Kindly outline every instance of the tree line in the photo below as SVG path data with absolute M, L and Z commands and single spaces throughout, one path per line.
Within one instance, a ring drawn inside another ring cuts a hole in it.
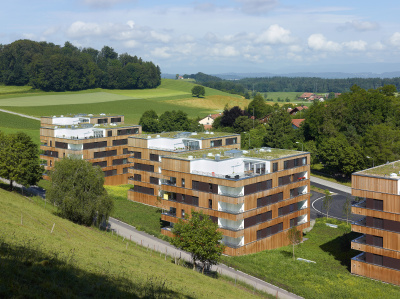
M 297 116 L 291 116 L 287 111 L 287 105 L 281 106 L 277 104 L 268 105 L 260 94 L 256 95 L 247 108 L 243 110 L 239 107 L 225 108 L 221 116 L 214 120 L 213 130 L 242 133 L 242 148 L 255 148 L 265 146 L 279 148 L 303 150 L 311 152 L 311 164 L 322 163 L 325 171 L 337 176 L 349 177 L 353 172 L 384 163 L 400 159 L 400 99 L 397 95 L 396 87 L 392 85 L 367 90 L 355 85 L 349 91 L 336 98 L 323 102 L 317 101 L 306 110 L 301 111 L 301 116 L 305 119 L 299 130 L 293 128 L 291 120 Z
M 186 75 L 182 77 L 195 79 L 197 83 L 204 85 L 204 86 L 230 93 L 237 94 L 250 98 L 248 95 L 258 92 L 297 92 L 330 93 L 328 92 L 340 93 L 349 92 L 352 86 L 356 85 L 364 89 L 374 89 L 388 85 L 394 85 L 398 90 L 400 87 L 400 78 L 357 78 L 335 79 L 329 79 L 313 77 L 282 77 L 278 76 L 259 78 L 246 78 L 234 81 L 230 80 L 224 80 L 218 77 L 201 73 Z
M 100 51 L 93 48 L 79 48 L 68 42 L 61 46 L 51 43 L 26 40 L 19 40 L 7 45 L 0 45 L 0 83 L 7 85 L 30 85 L 34 88 L 46 91 L 73 91 L 99 87 L 110 89 L 135 89 L 154 88 L 161 84 L 161 72 L 159 67 L 150 62 L 143 61 L 140 57 L 130 55 L 126 53 L 118 54 L 112 47 L 104 46 Z

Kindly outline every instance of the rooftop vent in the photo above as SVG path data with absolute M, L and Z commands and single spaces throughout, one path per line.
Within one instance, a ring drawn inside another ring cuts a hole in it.
M 215 132 L 211 132 L 209 133 L 213 135 L 214 133 Z
M 105 116 L 107 114 L 103 113 L 100 113 L 100 116 Z
M 205 131 L 205 134 L 210 134 L 210 132 L 209 131 Z
M 391 172 L 390 177 L 397 177 L 397 174 L 396 173 L 392 173 Z
M 220 154 L 216 154 L 215 157 L 215 161 L 220 161 Z
M 193 159 L 193 156 L 188 156 L 188 159 L 191 160 Z
M 207 155 L 208 157 L 212 157 L 214 155 L 212 153 L 208 153 Z
M 149 139 L 151 139 L 151 136 L 149 135 L 146 137 Z
M 232 150 L 227 151 L 226 150 L 224 154 L 225 156 L 234 157 L 241 157 L 243 153 L 243 151 L 235 149 Z
M 157 138 L 160 138 L 160 135 L 156 135 Z
M 192 132 L 191 135 L 197 135 L 197 132 Z

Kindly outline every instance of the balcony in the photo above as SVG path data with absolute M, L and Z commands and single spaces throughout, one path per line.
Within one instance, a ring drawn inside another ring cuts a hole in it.
M 176 181 L 166 180 L 162 180 L 162 183 L 163 185 L 176 186 Z
M 365 234 L 351 241 L 352 242 L 364 245 L 369 245 L 366 242 L 366 236 Z
M 352 203 L 352 207 L 361 208 L 366 208 L 366 200 L 362 200 L 364 201 L 356 202 L 353 204 Z
M 352 258 L 352 260 L 366 263 L 366 259 L 365 254 L 364 252 Z
M 172 217 L 176 217 L 176 212 L 165 211 L 165 212 L 160 213 L 163 215 L 164 215 Z
M 239 231 L 243 230 L 245 228 L 237 227 L 238 228 L 228 226 L 218 225 L 219 228 L 227 230 L 236 232 Z
M 352 223 L 354 225 L 362 226 L 366 227 L 366 217 L 363 217 L 363 218 L 359 220 Z
M 218 211 L 227 213 L 231 214 L 236 215 L 243 213 L 243 211 L 233 210 L 225 208 L 220 208 L 222 209 L 218 209 Z
M 236 215 L 244 212 L 244 203 L 240 204 L 233 204 L 222 202 L 218 202 L 218 211 Z
M 226 242 L 223 242 L 225 246 L 236 249 L 242 247 L 243 245 Z

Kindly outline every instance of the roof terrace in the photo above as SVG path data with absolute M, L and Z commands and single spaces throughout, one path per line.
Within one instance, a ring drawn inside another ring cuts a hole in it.
M 388 177 L 400 179 L 400 161 L 393 161 L 395 162 L 388 163 L 378 166 L 364 170 L 355 173 L 355 174 L 359 174 L 375 176 L 380 177 Z

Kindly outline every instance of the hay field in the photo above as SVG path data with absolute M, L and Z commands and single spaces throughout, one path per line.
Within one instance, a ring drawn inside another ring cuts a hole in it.
M 211 109 L 215 111 L 222 111 L 226 105 L 229 107 L 239 106 L 243 109 L 248 105 L 250 101 L 242 97 L 242 98 L 235 97 L 222 95 L 211 95 L 204 98 L 195 98 L 195 97 L 173 100 L 168 100 L 164 102 L 169 103 L 187 107 L 194 107 Z

